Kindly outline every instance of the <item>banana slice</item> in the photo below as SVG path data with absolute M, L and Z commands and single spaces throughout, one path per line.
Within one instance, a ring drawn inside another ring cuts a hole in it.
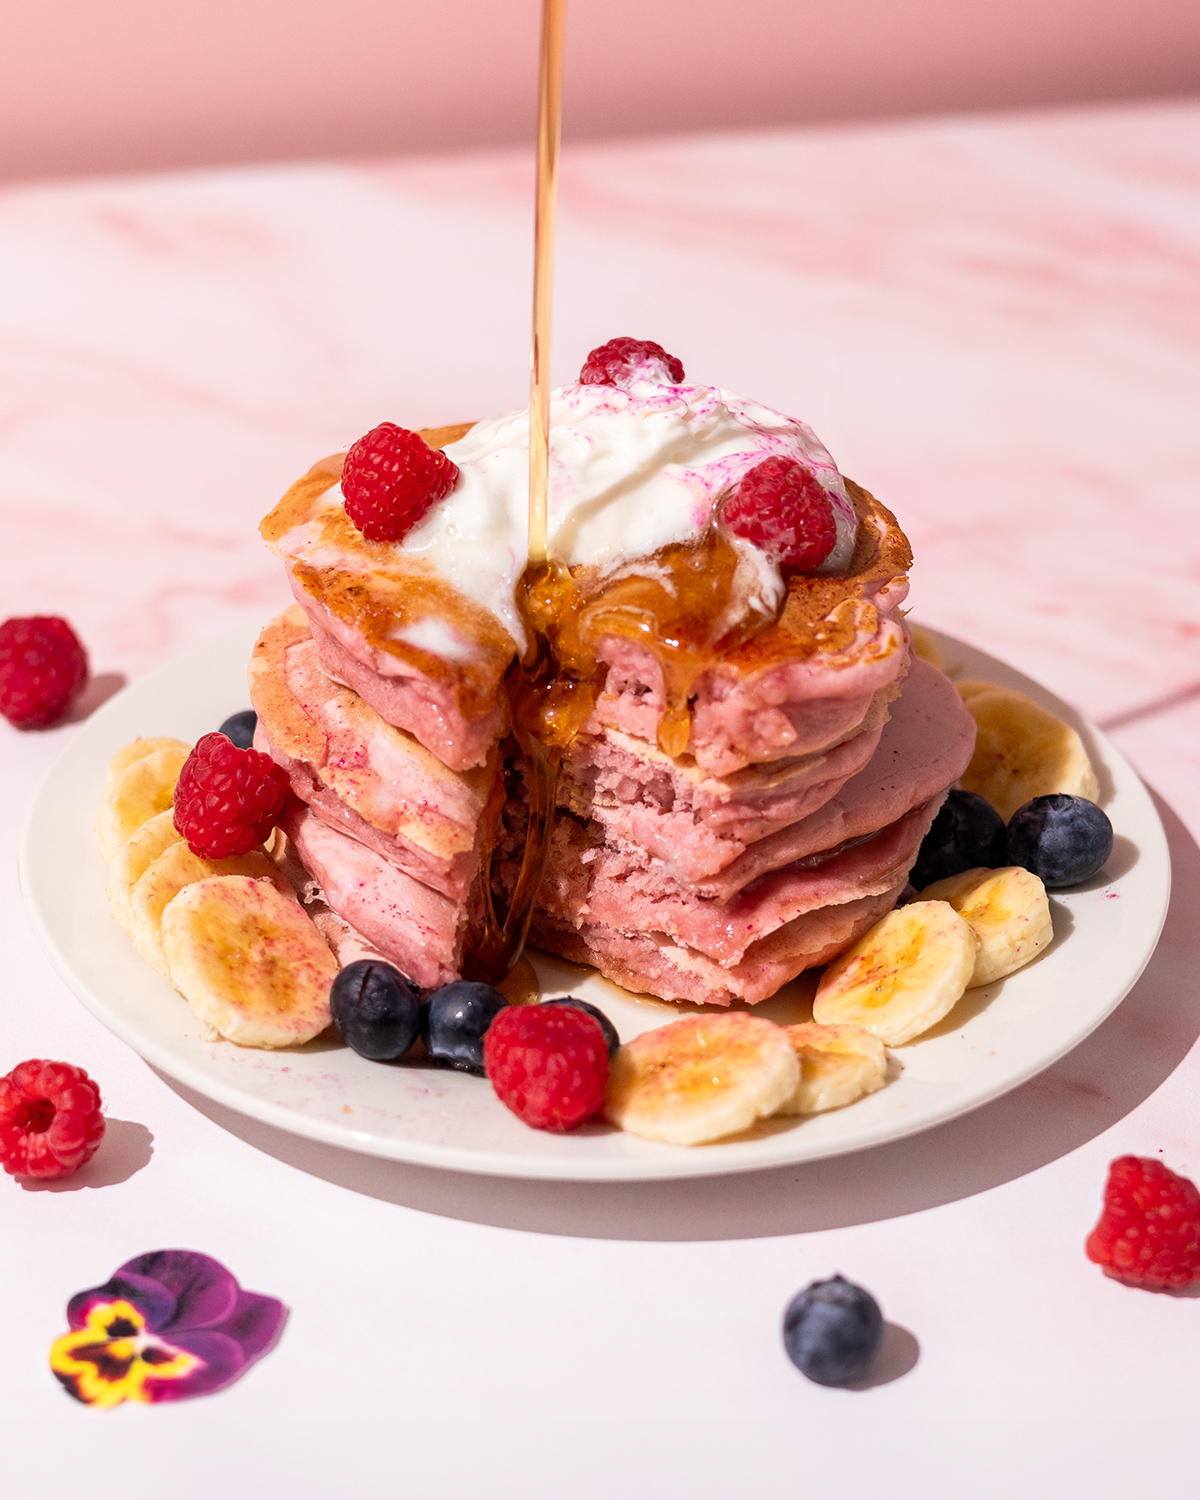
M 939 1022 L 960 999 L 973 975 L 977 942 L 967 923 L 944 901 L 917 901 L 892 911 L 828 966 L 819 984 L 813 1006 L 814 1019 L 822 1025 L 856 1025 L 864 1027 L 888 1046 L 898 1046 L 910 1041 Z
M 295 899 L 291 888 L 274 863 L 261 849 L 219 860 L 208 860 L 193 854 L 185 842 L 181 840 L 170 845 L 150 863 L 134 885 L 129 898 L 134 944 L 141 956 L 165 978 L 171 979 L 163 947 L 161 925 L 164 910 L 179 892 L 191 883 L 213 876 L 240 876 L 268 882 L 287 898 Z
M 118 848 L 141 826 L 151 818 L 171 807 L 175 786 L 181 769 L 190 751 L 182 742 L 173 742 L 134 760 L 119 770 L 104 790 L 95 820 L 95 837 L 105 860 L 110 862 Z
M 133 887 L 153 862 L 181 837 L 174 827 L 172 809 L 168 809 L 142 824 L 116 851 L 109 866 L 107 889 L 110 911 L 132 940 L 135 928 L 131 899 Z
M 996 684 L 982 680 L 972 679 L 960 679 L 955 681 L 954 686 L 964 701 L 983 692 L 1004 692 L 1009 691 Z
M 925 628 L 909 620 L 906 623 L 910 635 L 913 651 L 915 655 L 944 673 L 946 669 L 945 659 L 932 633 Z
M 107 791 L 130 765 L 156 751 L 163 749 L 181 749 L 188 753 L 191 748 L 186 742 L 170 737 L 140 737 L 116 752 L 109 764 L 106 776 L 105 791 Z
M 1080 737 L 1075 730 L 1019 691 L 987 684 L 972 682 L 957 684 L 965 705 L 977 722 L 977 740 L 971 762 L 960 780 L 963 789 L 982 795 L 1007 821 L 1022 804 L 1039 795 L 1062 792 L 1097 802 L 1100 785 Z
M 1048 946 L 1053 937 L 1052 919 L 1044 885 L 1036 875 L 1017 866 L 992 870 L 978 867 L 934 883 L 920 892 L 920 900 L 947 902 L 967 923 L 979 943 L 975 967 L 967 988 L 982 986 L 1002 978 L 1027 964 Z
M 266 881 L 236 875 L 210 876 L 186 886 L 166 907 L 162 920 L 163 945 L 171 979 L 197 1017 L 226 1039 L 247 1047 L 276 1048 L 307 1042 L 330 1024 L 329 992 L 339 964 L 299 903 Z
M 793 1094 L 777 1112 L 782 1115 L 808 1115 L 843 1107 L 883 1087 L 886 1082 L 887 1061 L 884 1043 L 862 1026 L 803 1023 L 784 1028 L 800 1063 L 800 1080 Z
M 642 1137 L 685 1145 L 702 1144 L 745 1130 L 758 1119 L 773 1114 L 794 1094 L 801 1069 L 785 1031 L 768 1020 L 738 1012 L 692 1016 L 639 1036 L 619 1048 L 612 1061 L 604 1115 L 613 1124 Z

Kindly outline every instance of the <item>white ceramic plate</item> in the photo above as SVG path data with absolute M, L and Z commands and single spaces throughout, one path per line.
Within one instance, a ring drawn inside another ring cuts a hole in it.
M 650 1142 L 596 1124 L 561 1137 L 526 1128 L 498 1102 L 486 1080 L 426 1066 L 371 1064 L 340 1044 L 333 1032 L 300 1049 L 275 1054 L 207 1040 L 184 1001 L 141 960 L 107 911 L 104 864 L 93 841 L 92 823 L 108 760 L 136 735 L 173 735 L 191 742 L 246 704 L 245 667 L 256 632 L 242 628 L 140 679 L 86 722 L 48 777 L 32 809 L 21 854 L 21 885 L 33 929 L 60 975 L 94 1015 L 158 1069 L 206 1097 L 282 1129 L 360 1152 L 438 1167 L 489 1174 L 580 1180 L 679 1178 L 765 1168 L 847 1153 L 915 1133 L 980 1106 L 1047 1068 L 1091 1032 L 1126 995 L 1150 958 L 1165 917 L 1170 881 L 1167 842 L 1150 798 L 1133 770 L 1108 741 L 1040 687 L 992 658 L 940 637 L 951 674 L 988 679 L 1020 688 L 1082 729 L 1104 782 L 1103 799 L 1118 836 L 1109 868 L 1086 885 L 1053 898 L 1056 941 L 1037 962 L 1007 980 L 969 994 L 936 1030 L 894 1054 L 894 1079 L 885 1089 L 846 1109 L 806 1119 L 771 1121 L 727 1142 L 689 1149 Z M 625 1040 L 691 1009 L 629 995 L 592 972 L 532 953 L 546 995 L 574 993 L 601 1005 Z M 755 1010 L 780 1021 L 806 1018 L 807 990 L 803 980 Z

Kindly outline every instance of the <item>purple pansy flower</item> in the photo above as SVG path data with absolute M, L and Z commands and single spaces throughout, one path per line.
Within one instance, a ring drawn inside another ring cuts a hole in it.
M 235 1277 L 215 1259 L 194 1251 L 164 1250 L 140 1255 L 122 1265 L 104 1285 L 75 1294 L 67 1305 L 67 1318 L 72 1331 L 55 1340 L 50 1353 L 51 1370 L 72 1396 L 87 1404 L 110 1408 L 128 1399 L 149 1403 L 180 1400 L 211 1393 L 233 1382 L 276 1343 L 287 1314 L 280 1300 L 241 1289 Z

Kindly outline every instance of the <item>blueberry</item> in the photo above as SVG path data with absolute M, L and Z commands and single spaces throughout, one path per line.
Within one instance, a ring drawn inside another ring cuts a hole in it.
M 333 982 L 330 994 L 332 1017 L 342 1037 L 354 1051 L 371 1060 L 388 1061 L 402 1056 L 415 1042 L 419 1029 L 420 1006 L 417 996 L 403 975 L 391 965 L 375 960 L 358 960 L 340 970 Z
M 504 996 L 489 984 L 467 981 L 454 981 L 433 992 L 421 1013 L 421 1034 L 431 1059 L 461 1070 L 482 1075 L 485 1071 L 483 1060 L 483 1038 L 495 1016 L 508 1006 Z
M 227 736 L 236 747 L 244 749 L 251 748 L 257 723 L 257 715 L 253 709 L 247 709 L 236 713 L 225 719 L 221 725 L 218 732 Z
M 595 1005 L 572 996 L 566 996 L 542 1003 L 568 1005 L 585 1012 L 597 1020 L 602 1030 L 608 1055 L 611 1060 L 621 1044 L 618 1034 L 610 1019 Z
M 881 1310 L 871 1294 L 836 1274 L 830 1279 L 813 1282 L 792 1300 L 784 1315 L 783 1338 L 788 1357 L 810 1380 L 829 1386 L 846 1384 L 861 1378 L 871 1366 L 882 1344 L 884 1326 Z
M 1049 890 L 1072 886 L 1088 879 L 1103 867 L 1113 848 L 1113 828 L 1107 816 L 1095 803 L 1083 798 L 1066 794 L 1050 794 L 1037 797 L 1026 803 L 1013 814 L 1007 829 L 1008 862 L 1032 871 Z
M 922 843 L 910 879 L 918 891 L 934 882 L 976 867 L 998 868 L 1006 864 L 1005 826 L 1000 814 L 981 796 L 955 788 L 949 792 Z

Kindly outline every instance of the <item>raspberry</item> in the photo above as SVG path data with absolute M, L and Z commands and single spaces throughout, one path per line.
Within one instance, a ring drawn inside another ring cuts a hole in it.
M 657 380 L 661 383 L 681 384 L 685 378 L 684 369 L 680 361 L 668 353 L 656 342 L 620 336 L 589 352 L 580 373 L 579 384 L 608 385 L 627 388 L 635 378 Z
M 219 859 L 248 852 L 267 838 L 281 812 L 289 786 L 288 774 L 267 755 L 253 749 L 240 749 L 218 731 L 202 736 L 182 767 L 174 795 L 174 825 L 194 855 L 208 859 Z
M 1129 1155 L 1115 1159 L 1110 1166 L 1101 1219 L 1085 1243 L 1088 1258 L 1103 1267 L 1107 1274 L 1134 1285 L 1156 1289 L 1185 1287 L 1200 1280 L 1200 1193 L 1189 1179 L 1177 1175 L 1157 1159 Z
M 736 535 L 751 542 L 784 565 L 802 571 L 813 571 L 826 559 L 838 541 L 833 508 L 824 489 L 812 471 L 794 460 L 773 455 L 753 467 L 743 476 L 736 490 L 724 503 L 722 516 L 725 526 Z
M 341 482 L 346 513 L 367 540 L 378 542 L 398 542 L 422 520 L 435 501 L 442 499 L 454 486 L 459 476 L 458 467 L 439 450 L 432 449 L 419 434 L 386 421 L 371 430 L 350 448 L 345 461 Z
M 18 729 L 44 728 L 61 718 L 88 678 L 88 664 L 85 650 L 69 624 L 60 616 L 10 618 L 0 626 L 0 712 Z
M 603 1104 L 609 1069 L 607 1048 L 600 1024 L 584 1011 L 564 1005 L 510 1007 L 497 1015 L 484 1036 L 483 1051 L 486 1072 L 502 1102 L 527 1124 L 540 1129 L 566 1131 L 595 1114 Z
M 105 1128 L 99 1089 L 83 1069 L 57 1061 L 27 1060 L 0 1079 L 0 1165 L 11 1175 L 48 1179 L 69 1175 L 87 1162 L 99 1147 Z

